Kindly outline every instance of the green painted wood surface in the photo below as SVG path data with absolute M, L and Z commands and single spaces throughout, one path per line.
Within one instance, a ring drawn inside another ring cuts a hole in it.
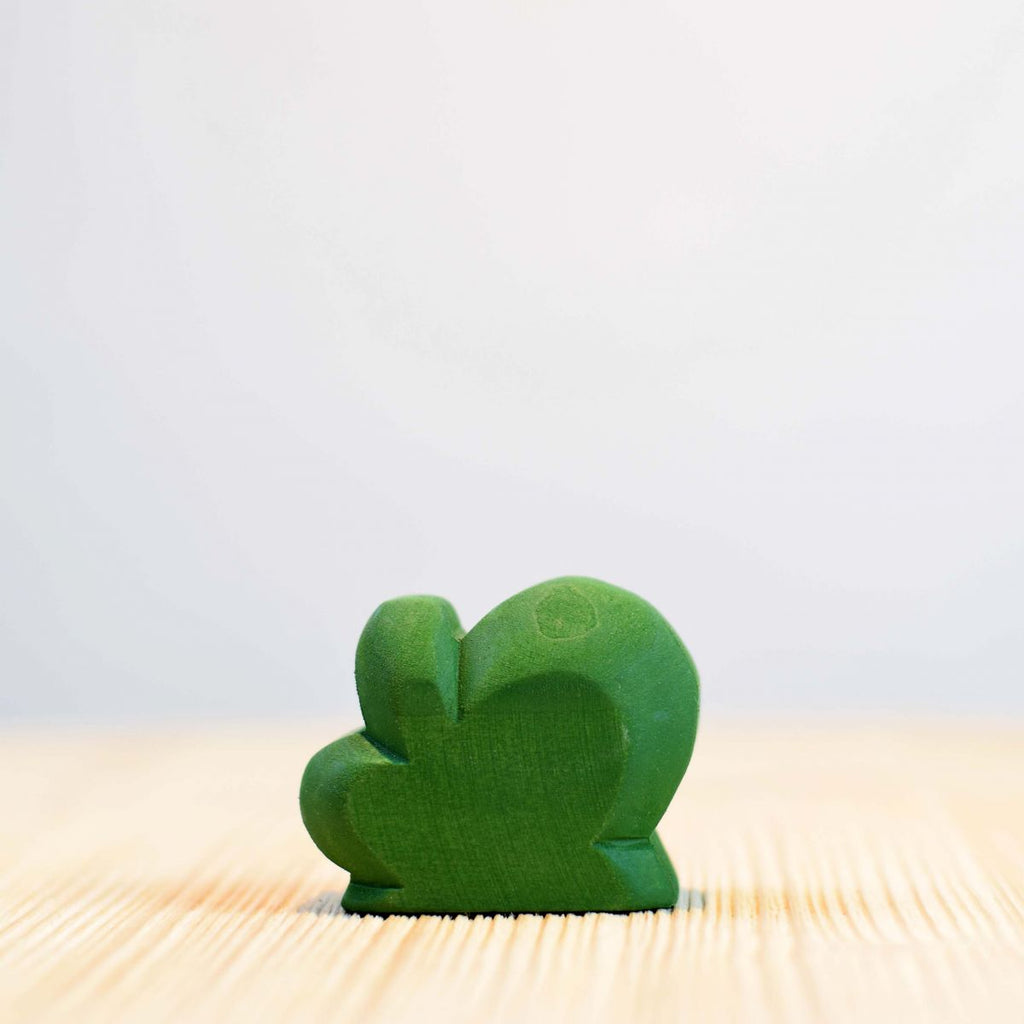
M 350 911 L 376 914 L 625 911 L 671 907 L 679 897 L 676 874 L 654 830 L 686 770 L 694 745 L 699 711 L 699 682 L 687 650 L 662 615 L 636 595 L 591 578 L 566 577 L 532 587 L 500 604 L 466 635 L 451 604 L 438 597 L 416 596 L 387 601 L 371 616 L 357 647 L 356 682 L 366 727 L 325 747 L 309 761 L 299 793 L 303 822 L 322 853 L 352 874 L 342 905 Z

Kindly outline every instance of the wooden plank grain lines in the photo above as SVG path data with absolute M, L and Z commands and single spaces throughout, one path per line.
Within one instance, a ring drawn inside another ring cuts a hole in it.
M 314 849 L 299 821 L 296 788 L 309 751 L 338 731 L 337 723 L 113 732 L 7 731 L 0 754 L 0 1019 L 7 1021 L 531 1021 L 969 1021 L 1024 1022 L 1024 724 L 777 723 L 708 727 L 660 832 L 678 869 L 683 895 L 675 911 L 629 915 L 353 918 L 339 908 L 347 877 Z

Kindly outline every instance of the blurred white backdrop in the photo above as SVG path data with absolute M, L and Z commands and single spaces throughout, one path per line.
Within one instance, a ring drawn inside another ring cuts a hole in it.
M 0 6 L 0 458 L 0 714 L 108 719 L 355 711 L 351 664 L 359 629 L 379 601 L 405 592 L 437 592 L 453 600 L 467 626 L 511 592 L 564 572 L 599 576 L 645 595 L 676 625 L 701 669 L 708 712 L 885 710 L 994 713 L 1024 710 L 1024 11 L 1016 0 L 869 0 L 857 5 L 739 0 L 677 2 L 266 2 L 262 0 L 8 0 Z

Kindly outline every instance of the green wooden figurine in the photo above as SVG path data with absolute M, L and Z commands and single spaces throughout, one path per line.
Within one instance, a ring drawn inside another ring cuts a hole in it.
M 699 682 L 694 664 L 680 639 L 656 609 L 634 594 L 593 579 L 568 576 L 532 587 L 500 604 L 466 634 L 449 602 L 429 595 L 399 598 L 380 605 L 363 631 L 356 653 L 356 683 L 366 728 L 329 744 L 311 759 L 302 778 L 300 801 L 303 822 L 321 852 L 352 874 L 342 905 L 352 912 L 379 914 L 629 911 L 670 907 L 677 901 L 679 882 L 655 830 L 685 771 L 694 745 L 699 711 Z

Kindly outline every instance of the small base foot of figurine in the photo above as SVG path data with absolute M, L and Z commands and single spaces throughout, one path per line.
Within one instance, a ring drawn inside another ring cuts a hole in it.
M 532 891 L 527 879 L 514 889 L 503 893 L 488 885 L 481 891 L 433 893 L 427 888 L 366 885 L 352 880 L 344 894 L 341 907 L 350 913 L 383 916 L 395 915 L 512 914 L 580 914 L 596 912 L 623 913 L 669 909 L 677 904 L 679 893 L 678 879 L 657 835 L 648 840 L 615 840 L 594 844 L 594 853 L 599 863 L 582 873 L 589 880 L 604 878 L 605 886 L 587 891 L 569 881 L 559 890 L 546 886 L 540 891 Z

